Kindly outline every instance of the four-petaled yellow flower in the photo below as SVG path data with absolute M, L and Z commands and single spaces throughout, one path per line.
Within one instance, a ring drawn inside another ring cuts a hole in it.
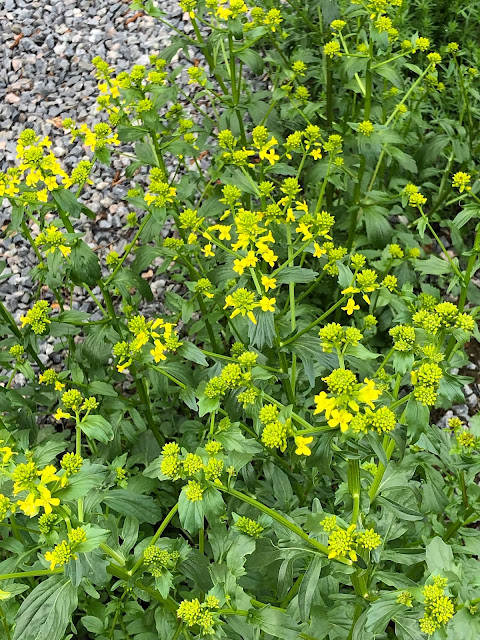
M 340 426 L 341 431 L 344 432 L 348 430 L 348 426 L 352 419 L 353 419 L 353 415 L 344 409 L 333 409 L 331 413 L 331 417 L 328 421 L 329 426 L 333 428 Z
M 43 507 L 47 514 L 52 512 L 52 505 L 57 507 L 60 503 L 60 499 L 51 497 L 51 492 L 45 487 L 40 485 L 38 488 L 40 494 L 40 498 L 35 499 L 35 507 Z
M 298 455 L 304 455 L 308 456 L 311 455 L 311 450 L 307 445 L 313 441 L 313 437 L 295 436 L 295 444 L 297 445 L 297 449 L 294 451 Z
M 154 342 L 155 348 L 150 351 L 150 353 L 154 358 L 155 362 L 159 362 L 161 360 L 165 360 L 166 358 L 164 351 L 166 350 L 166 346 L 159 340 L 157 338 Z
M 275 307 L 274 307 L 276 300 L 276 298 L 269 298 L 265 296 L 258 302 L 262 311 L 266 312 L 271 311 L 269 312 L 273 312 L 275 311 Z
M 270 289 L 274 289 L 276 286 L 276 280 L 275 278 L 271 278 L 266 275 L 262 275 L 261 282 L 264 287 L 267 293 Z
M 49 465 L 42 470 L 38 472 L 40 479 L 41 484 L 45 485 L 51 482 L 60 480 L 60 478 L 55 475 L 57 469 L 53 465 Z
M 215 255 L 212 249 L 212 244 L 208 243 L 210 244 L 206 244 L 205 247 L 202 248 L 202 252 L 204 253 L 205 257 L 214 257 Z
M 345 307 L 342 307 L 342 310 L 346 311 L 348 315 L 352 315 L 354 311 L 360 309 L 360 305 L 356 304 L 354 299 L 353 298 L 349 298 L 347 302 Z
M 358 391 L 357 398 L 360 402 L 367 404 L 371 409 L 375 408 L 373 401 L 377 400 L 381 396 L 381 391 L 375 387 L 375 382 L 367 378 L 364 379 L 365 386 Z
M 58 420 L 65 418 L 70 418 L 74 417 L 70 414 L 71 413 L 65 412 L 61 409 L 59 407 L 54 415 L 54 417 L 57 421 Z
M 319 258 L 326 254 L 326 250 L 319 245 L 319 244 L 315 242 L 314 244 L 314 248 L 315 250 L 313 256 Z
M 17 501 L 17 504 L 26 516 L 33 517 L 38 514 L 39 510 L 39 505 L 36 504 L 36 499 L 34 493 L 30 493 L 25 499 L 26 500 L 21 500 Z
M 320 394 L 316 395 L 314 399 L 316 403 L 316 408 L 314 414 L 325 412 L 325 416 L 328 421 L 332 412 L 336 408 L 336 403 L 335 398 L 329 398 L 326 392 L 322 391 Z

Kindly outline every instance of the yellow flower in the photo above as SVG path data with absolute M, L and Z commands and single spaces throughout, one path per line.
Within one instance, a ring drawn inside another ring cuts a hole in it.
M 36 502 L 36 498 L 34 493 L 30 493 L 25 500 L 21 500 L 17 501 L 17 504 L 26 516 L 33 517 L 38 514 L 39 508 Z
M 65 387 L 65 384 L 60 382 L 61 381 L 56 380 L 54 386 L 55 390 L 60 391 Z
M 15 455 L 19 455 L 17 453 L 12 451 L 11 447 L 5 446 L 7 447 L 1 447 L 0 449 L 0 453 L 2 456 L 2 463 L 5 464 Z
M 321 247 L 320 246 L 319 244 L 315 242 L 314 244 L 314 248 L 315 250 L 313 256 L 319 258 L 326 254 L 326 250 Z
M 275 278 L 271 278 L 266 275 L 262 275 L 261 282 L 264 287 L 267 293 L 270 289 L 274 289 L 276 286 L 276 280 Z
M 37 473 L 40 477 L 40 481 L 42 485 L 52 482 L 56 481 L 60 479 L 59 477 L 55 475 L 57 469 L 53 465 L 49 465 Z
M 72 418 L 73 416 L 67 412 L 65 412 L 61 409 L 59 407 L 54 415 L 54 417 L 57 421 L 58 420 L 65 418 Z
M 307 445 L 313 441 L 313 437 L 309 437 L 295 436 L 295 443 L 297 446 L 295 453 L 298 455 L 304 455 L 308 456 L 311 455 L 311 450 Z
M 286 221 L 287 222 L 296 222 L 295 214 L 294 213 L 292 208 L 288 208 L 287 212 Z
M 213 251 L 212 250 L 212 246 L 209 242 L 203 249 L 202 247 L 202 251 L 206 257 L 214 257 L 215 255 Z
M 320 394 L 316 395 L 314 399 L 316 403 L 316 408 L 314 414 L 325 412 L 325 416 L 328 421 L 332 412 L 336 408 L 336 403 L 334 398 L 329 398 L 326 392 L 322 391 Z
M 47 514 L 52 512 L 52 505 L 57 507 L 60 503 L 60 500 L 57 498 L 51 498 L 51 492 L 45 487 L 40 485 L 38 488 L 40 494 L 40 498 L 35 499 L 35 506 L 39 507 L 43 507 Z
M 313 235 L 309 230 L 312 225 L 308 225 L 302 222 L 300 222 L 296 229 L 297 234 L 298 233 L 302 233 L 303 235 L 302 241 L 306 241 L 312 238 L 314 236 Z
M 333 409 L 331 413 L 331 418 L 328 422 L 329 426 L 333 428 L 340 426 L 341 431 L 343 432 L 347 431 L 349 423 L 353 418 L 352 414 L 344 409 Z
M 373 401 L 377 400 L 381 394 L 381 390 L 377 389 L 374 381 L 367 378 L 364 379 L 365 386 L 358 391 L 357 398 L 360 402 L 367 404 L 371 409 L 374 409 Z
M 265 296 L 260 300 L 259 304 L 262 311 L 266 312 L 268 311 L 272 312 L 276 311 L 274 306 L 277 298 L 273 298 L 269 299 L 269 298 Z
M 341 309 L 346 311 L 348 315 L 352 315 L 354 311 L 360 309 L 360 305 L 356 304 L 354 299 L 353 298 L 349 298 L 345 307 L 341 307 L 343 308 Z
M 310 154 L 315 160 L 318 160 L 322 158 L 322 153 L 321 149 L 318 149 L 318 148 L 311 151 Z
M 159 340 L 155 340 L 154 342 L 155 348 L 150 351 L 151 354 L 154 358 L 155 362 L 159 362 L 161 360 L 166 360 L 166 355 L 165 357 L 164 352 L 166 349 L 165 345 Z

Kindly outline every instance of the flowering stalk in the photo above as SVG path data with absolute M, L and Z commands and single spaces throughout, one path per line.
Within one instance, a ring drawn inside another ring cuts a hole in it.
M 273 519 L 297 535 L 324 555 L 328 556 L 329 552 L 326 547 L 310 536 L 297 525 L 288 520 L 278 512 L 264 505 L 255 499 L 239 491 L 221 484 L 215 484 L 214 486 L 223 492 L 231 495 L 247 503 L 268 515 Z M 347 558 L 336 557 L 335 560 L 352 567 L 353 562 Z

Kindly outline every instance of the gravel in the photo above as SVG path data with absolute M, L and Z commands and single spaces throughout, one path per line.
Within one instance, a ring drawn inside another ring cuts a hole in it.
M 130 0 L 114 2 L 103 0 L 51 0 L 46 4 L 40 0 L 4 0 L 0 9 L 0 23 L 4 26 L 0 38 L 0 171 L 15 165 L 16 140 L 23 129 L 32 128 L 42 136 L 48 135 L 52 141 L 52 150 L 68 172 L 82 159 L 90 159 L 92 153 L 80 144 L 72 142 L 61 126 L 62 120 L 68 117 L 91 126 L 103 118 L 96 109 L 97 81 L 93 75 L 92 57 L 100 56 L 119 72 L 130 69 L 134 64 L 148 64 L 150 54 L 158 53 L 170 43 L 172 31 L 154 18 L 129 10 Z M 133 233 L 125 225 L 128 208 L 122 201 L 130 185 L 122 172 L 131 161 L 124 157 L 114 156 L 110 167 L 96 165 L 93 175 L 94 185 L 85 188 L 82 201 L 98 215 L 94 222 L 82 216 L 77 227 L 85 234 L 84 240 L 102 257 L 110 250 L 121 252 Z M 7 270 L 13 274 L 9 279 L 0 283 L 0 297 L 17 321 L 29 306 L 33 285 L 28 274 L 36 259 L 22 237 L 18 235 L 0 239 L 0 259 L 7 261 Z M 177 28 L 184 28 L 189 20 L 174 0 L 160 0 L 157 4 L 167 15 L 168 20 Z M 96 308 L 83 291 L 76 290 L 75 308 L 91 312 Z M 4 229 L 10 218 L 10 208 L 5 206 L 0 211 L 0 227 Z M 166 283 L 150 282 L 154 293 L 163 295 Z

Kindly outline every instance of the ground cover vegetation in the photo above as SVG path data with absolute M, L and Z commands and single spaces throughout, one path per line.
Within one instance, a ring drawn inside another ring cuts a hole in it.
M 18 323 L 0 302 L 1 363 L 4 371 L 0 403 L 0 628 L 6 640 L 121 639 L 362 640 L 473 639 L 479 636 L 478 530 L 480 421 L 475 415 L 467 425 L 454 416 L 444 430 L 432 419 L 462 400 L 468 356 L 464 346 L 479 337 L 476 320 L 480 298 L 476 277 L 480 247 L 478 47 L 475 37 L 476 4 L 408 2 L 400 0 L 306 1 L 181 0 L 191 30 L 172 30 L 172 45 L 150 57 L 150 64 L 119 73 L 100 57 L 91 62 L 98 81 L 98 124 L 91 128 L 69 119 L 62 125 L 90 155 L 68 174 L 50 149 L 51 142 L 27 128 L 18 139 L 18 164 L 0 176 L 0 194 L 12 209 L 6 234 L 22 234 L 39 261 L 31 273 L 39 291 Z M 82 200 L 114 153 L 128 156 L 128 243 L 122 255 L 111 251 L 103 262 L 82 239 L 82 221 L 92 214 Z M 38 356 L 40 342 L 53 335 L 62 365 L 48 369 Z M 153 303 L 148 278 L 161 276 L 181 286 Z M 76 308 L 76 291 L 89 293 L 103 317 L 98 321 Z M 131 7 L 169 23 L 152 0 L 137 1 Z M 183 91 L 175 81 L 183 73 L 193 91 Z

